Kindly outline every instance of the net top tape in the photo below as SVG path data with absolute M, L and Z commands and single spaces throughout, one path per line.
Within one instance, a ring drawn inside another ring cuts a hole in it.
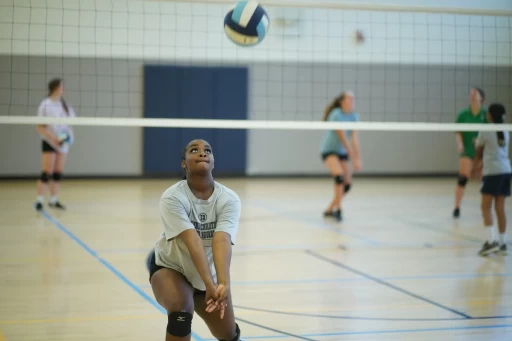
M 342 122 L 308 121 L 248 120 L 199 119 L 175 119 L 127 118 L 87 117 L 60 118 L 29 116 L 0 116 L 0 124 L 13 125 L 50 125 L 67 124 L 73 126 L 100 126 L 123 127 L 150 127 L 175 128 L 234 129 L 287 130 L 344 130 L 367 131 L 439 131 L 452 132 L 475 131 L 512 131 L 512 124 L 481 124 L 447 123 L 405 122 Z
M 382 11 L 393 12 L 412 12 L 435 13 L 471 15 L 512 16 L 512 9 L 501 9 L 461 7 L 435 6 L 408 5 L 398 4 L 366 3 L 360 1 L 348 2 L 334 1 L 288 0 L 257 0 L 262 6 L 275 7 L 310 8 L 340 9 L 351 10 Z M 213 4 L 221 4 L 232 5 L 234 0 L 187 0 L 186 3 Z M 158 0 L 162 2 L 185 2 L 182 0 Z

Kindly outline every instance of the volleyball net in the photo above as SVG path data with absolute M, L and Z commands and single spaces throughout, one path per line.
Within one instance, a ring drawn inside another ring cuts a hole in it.
M 269 148 L 270 141 L 295 144 L 307 149 L 306 144 L 317 146 L 324 131 L 333 129 L 372 130 L 364 136 L 377 146 L 393 146 L 394 150 L 420 149 L 425 153 L 439 153 L 447 143 L 455 150 L 453 131 L 512 130 L 509 114 L 504 125 L 477 125 L 455 124 L 457 113 L 468 107 L 470 89 L 477 86 L 485 91 L 484 107 L 499 101 L 510 111 L 512 107 L 512 8 L 450 7 L 450 1 L 445 7 L 386 5 L 376 1 L 362 4 L 339 1 L 261 1 L 270 18 L 270 29 L 264 41 L 258 46 L 246 48 L 236 46 L 224 35 L 223 18 L 233 4 L 233 0 L 173 1 L 133 1 L 129 0 L 67 1 L 58 0 L 28 1 L 1 0 L 0 5 L 0 127 L 4 137 L 14 138 L 14 145 L 22 145 L 26 128 L 37 124 L 64 123 L 83 127 L 79 136 L 94 144 L 92 131 L 98 127 L 113 128 L 106 134 L 124 143 L 141 143 L 118 137 L 115 132 L 147 127 L 170 128 L 248 130 L 250 148 Z M 64 97 L 77 113 L 77 119 L 36 117 L 38 106 L 47 94 L 47 82 L 56 77 L 64 79 Z M 355 93 L 355 110 L 359 113 L 361 122 L 322 122 L 323 110 L 343 90 Z

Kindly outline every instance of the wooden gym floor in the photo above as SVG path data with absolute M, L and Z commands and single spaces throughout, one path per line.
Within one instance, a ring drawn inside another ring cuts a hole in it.
M 477 253 L 485 235 L 481 225 L 478 184 L 472 183 L 468 188 L 460 221 L 451 219 L 455 179 L 357 179 L 345 203 L 345 222 L 339 224 L 323 219 L 321 215 L 331 196 L 331 180 L 246 180 L 220 180 L 240 195 L 243 206 L 238 242 L 234 247 L 232 270 L 232 290 L 239 324 L 244 338 L 270 340 L 509 340 L 512 333 L 512 256 L 477 257 Z M 151 180 L 117 180 L 73 181 L 63 182 L 61 199 L 69 208 L 64 213 L 50 210 L 38 215 L 31 207 L 35 197 L 35 184 L 31 181 L 0 182 L 0 340 L 14 341 L 109 340 L 164 340 L 167 318 L 153 298 L 144 259 L 161 232 L 157 203 L 161 194 L 173 181 Z M 214 340 L 199 317 L 195 317 L 192 329 L 195 340 Z M 511 203 L 507 203 L 508 215 L 512 219 Z

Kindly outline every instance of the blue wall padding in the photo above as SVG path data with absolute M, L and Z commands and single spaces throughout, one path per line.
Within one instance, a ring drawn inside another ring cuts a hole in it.
M 248 119 L 248 69 L 241 67 L 187 67 L 163 65 L 144 65 L 144 118 L 182 118 L 205 119 Z M 245 174 L 247 163 L 247 130 L 223 129 L 197 128 L 144 128 L 143 169 L 144 175 L 181 175 L 180 156 L 183 148 L 190 140 L 198 138 L 206 140 L 211 143 L 215 159 L 215 166 L 214 175 L 238 175 Z

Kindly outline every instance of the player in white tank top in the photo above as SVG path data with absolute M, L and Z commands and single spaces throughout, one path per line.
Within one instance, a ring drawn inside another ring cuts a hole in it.
M 52 125 L 38 125 L 37 130 L 40 135 L 42 140 L 43 166 L 42 172 L 37 183 L 37 195 L 35 207 L 38 211 L 43 210 L 45 192 L 48 184 L 50 184 L 51 197 L 48 205 L 53 208 L 66 209 L 58 200 L 59 187 L 70 146 L 71 146 L 74 140 L 74 134 L 72 128 L 67 125 Z M 62 98 L 63 92 L 63 83 L 61 79 L 54 79 L 48 83 L 49 96 L 43 100 L 39 106 L 37 115 L 43 117 L 75 117 L 76 115 L 72 107 Z
M 166 190 L 160 200 L 160 214 L 163 227 L 163 232 L 148 260 L 151 285 L 156 299 L 168 313 L 166 340 L 190 340 L 192 319 L 194 312 L 198 314 L 208 326 L 214 337 L 220 340 L 235 341 L 240 340 L 240 330 L 235 320 L 230 290 L 230 277 L 231 247 L 235 244 L 241 210 L 240 200 L 236 193 L 213 180 L 214 159 L 211 146 L 204 140 L 194 140 L 187 145 L 182 156 L 182 167 L 186 173 L 186 180 L 182 180 Z

